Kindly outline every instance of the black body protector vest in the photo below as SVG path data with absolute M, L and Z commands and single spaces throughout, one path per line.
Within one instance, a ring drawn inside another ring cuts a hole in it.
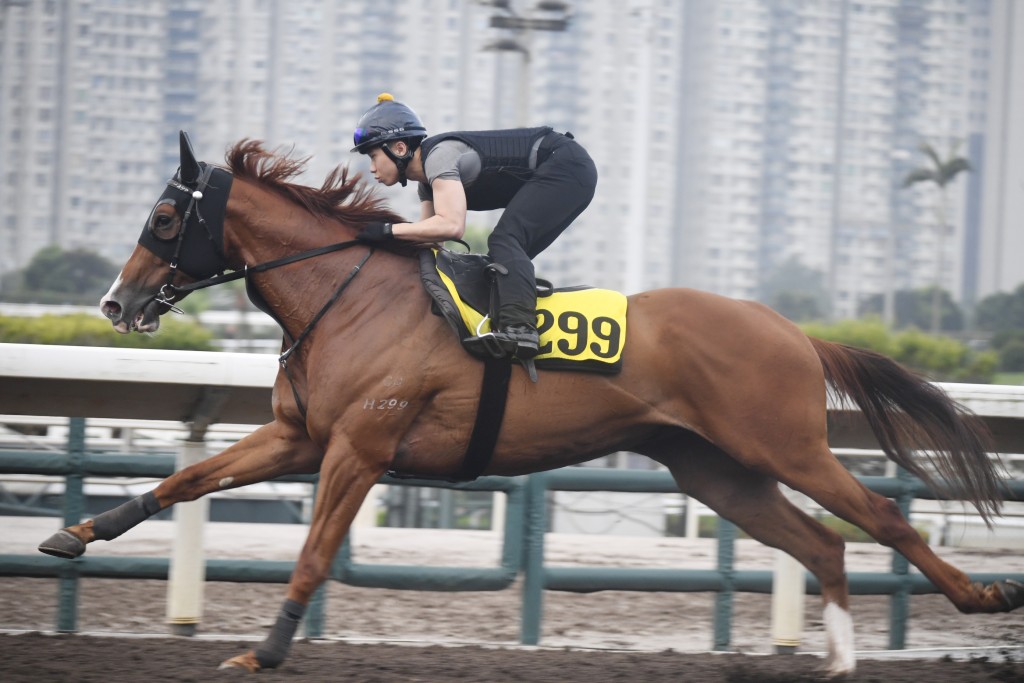
M 456 139 L 468 145 L 478 153 L 481 159 L 481 169 L 478 177 L 470 186 L 465 188 L 468 209 L 479 211 L 504 208 L 523 185 L 534 173 L 530 160 L 535 143 L 553 131 L 552 127 L 545 127 L 484 131 L 449 132 L 424 139 L 421 144 L 421 157 L 424 161 L 435 144 L 444 140 Z

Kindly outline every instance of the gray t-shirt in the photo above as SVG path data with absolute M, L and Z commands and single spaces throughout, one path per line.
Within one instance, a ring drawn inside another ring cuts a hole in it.
M 457 139 L 447 139 L 439 142 L 432 148 L 423 162 L 424 172 L 427 178 L 426 183 L 418 183 L 418 196 L 421 201 L 433 201 L 432 182 L 437 178 L 459 180 L 465 188 L 471 186 L 480 174 L 481 166 L 481 160 L 479 154 L 467 144 Z

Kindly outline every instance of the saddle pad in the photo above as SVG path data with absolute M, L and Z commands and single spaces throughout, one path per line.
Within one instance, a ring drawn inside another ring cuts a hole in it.
M 626 342 L 626 322 L 627 300 L 623 294 L 610 290 L 582 287 L 551 290 L 538 296 L 538 330 L 540 334 L 540 347 L 535 362 L 538 369 L 580 370 L 614 374 L 621 370 L 622 352 Z M 421 254 L 421 270 L 425 287 L 435 302 L 435 310 L 445 317 L 463 341 L 490 331 L 490 320 L 479 292 L 488 290 L 484 268 L 488 262 L 483 255 L 457 255 L 425 249 Z M 460 267 L 451 268 L 452 257 L 461 263 Z

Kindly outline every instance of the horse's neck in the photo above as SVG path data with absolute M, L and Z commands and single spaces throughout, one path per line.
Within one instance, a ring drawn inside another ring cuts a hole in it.
M 319 219 L 288 201 L 278 197 L 267 190 L 236 182 L 229 201 L 225 226 L 225 241 L 228 259 L 235 267 L 252 266 L 335 242 L 352 239 L 356 232 L 334 221 Z
M 409 297 L 391 296 L 402 288 L 399 281 L 417 282 L 415 260 L 392 255 L 381 249 L 356 275 L 357 267 L 367 255 L 369 246 L 357 245 L 346 249 L 266 271 L 252 276 L 259 293 L 292 338 L 299 334 L 347 279 L 352 278 L 336 302 L 331 304 L 332 314 L 343 312 L 351 317 L 379 314 L 377 309 L 407 301 Z M 285 201 L 255 189 L 248 189 L 249 195 L 242 197 L 236 210 L 230 203 L 225 227 L 225 240 L 234 267 L 253 266 L 321 247 L 354 239 L 356 230 L 334 220 L 317 218 Z M 395 277 L 399 272 L 411 277 Z

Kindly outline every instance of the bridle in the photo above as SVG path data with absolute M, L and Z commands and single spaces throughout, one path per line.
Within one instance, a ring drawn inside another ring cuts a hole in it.
M 207 187 L 214 168 L 206 165 L 198 179 L 195 189 L 191 189 L 174 178 L 167 180 L 167 186 L 189 194 L 189 202 L 182 218 L 182 222 L 178 237 L 176 241 L 174 254 L 169 262 L 169 271 L 167 280 L 154 298 L 156 302 L 165 305 L 172 312 L 183 314 L 182 310 L 173 304 L 179 293 L 173 283 L 176 276 L 186 233 L 193 211 L 200 226 L 205 229 L 212 243 L 213 237 L 209 227 L 199 211 L 199 202 L 204 198 L 204 191 Z M 217 254 L 224 266 L 222 273 L 226 268 L 226 258 L 223 253 L 223 247 L 217 247 Z
M 182 221 L 177 236 L 171 240 L 164 240 L 155 235 L 151 225 L 156 207 L 138 240 L 141 245 L 168 263 L 169 269 L 167 279 L 158 292 L 143 307 L 155 301 L 178 313 L 183 312 L 173 304 L 180 294 L 174 282 L 179 270 L 197 280 L 213 274 L 221 274 L 229 267 L 223 248 L 223 219 L 228 196 L 232 182 L 232 175 L 225 170 L 201 163 L 194 184 L 182 182 L 181 171 L 167 182 L 167 188 L 156 204 L 171 203 Z M 212 226 L 200 212 L 200 203 L 205 197 L 209 198 L 206 207 L 212 218 Z M 211 245 L 206 245 L 198 236 L 205 234 Z M 193 222 L 199 223 L 194 230 L 189 230 Z M 184 212 L 180 208 L 181 204 L 185 205 Z

